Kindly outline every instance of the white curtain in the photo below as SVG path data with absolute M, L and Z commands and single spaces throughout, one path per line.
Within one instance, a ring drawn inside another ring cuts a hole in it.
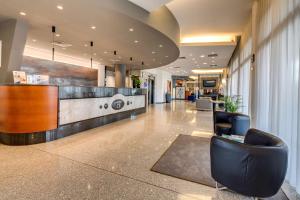
M 256 54 L 257 63 L 256 64 L 254 85 L 255 87 L 253 96 L 254 98 L 254 127 L 267 131 L 277 135 L 285 141 L 289 148 L 289 164 L 288 168 L 287 179 L 292 186 L 296 187 L 297 192 L 300 193 L 300 83 L 299 79 L 300 71 L 300 66 L 299 62 L 300 54 L 300 0 L 259 0 L 257 14 L 257 39 L 256 43 L 257 47 Z
M 231 96 L 238 95 L 242 98 L 242 106 L 240 112 L 245 114 L 249 114 L 250 92 L 250 72 L 251 64 L 252 46 L 251 29 L 252 27 L 251 18 L 246 26 L 237 50 L 233 56 L 230 63 L 230 68 L 229 72 L 230 76 L 228 88 L 228 93 L 227 95 Z

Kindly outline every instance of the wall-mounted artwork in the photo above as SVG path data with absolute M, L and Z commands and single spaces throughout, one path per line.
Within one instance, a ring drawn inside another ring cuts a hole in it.
M 175 97 L 177 99 L 184 100 L 185 98 L 185 87 L 176 87 L 176 91 L 174 92 L 176 92 Z

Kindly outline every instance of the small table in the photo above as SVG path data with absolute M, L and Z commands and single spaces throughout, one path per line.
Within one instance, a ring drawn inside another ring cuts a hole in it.
M 245 143 L 244 142 L 245 137 L 240 135 L 227 135 L 223 134 L 221 137 L 231 140 L 241 143 Z

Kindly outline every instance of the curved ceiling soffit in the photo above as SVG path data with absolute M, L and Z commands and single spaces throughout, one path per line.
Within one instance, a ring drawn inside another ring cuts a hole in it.
M 134 20 L 138 21 L 148 27 L 148 29 L 151 29 L 162 37 L 164 41 L 168 41 L 168 50 L 169 54 L 167 57 L 168 63 L 164 62 L 164 63 L 157 66 L 145 66 L 141 68 L 145 69 L 149 69 L 164 66 L 173 62 L 177 60 L 180 54 L 179 46 L 180 42 L 180 31 L 179 24 L 174 16 L 170 10 L 166 6 L 162 6 L 162 7 L 150 13 L 139 7 L 135 5 L 133 5 L 139 9 L 143 12 L 143 16 L 138 12 L 133 12 L 125 13 L 123 9 L 122 11 L 114 9 L 115 11 L 128 17 Z M 142 67 L 137 66 L 136 69 L 140 68 Z
M 95 39 L 96 43 L 102 45 L 96 45 L 95 50 L 101 53 L 104 48 L 117 51 L 119 47 L 121 52 L 126 57 L 126 61 L 121 61 L 125 64 L 132 64 L 127 61 L 130 56 L 135 57 L 137 62 L 136 68 L 142 68 L 138 65 L 143 61 L 148 64 L 144 68 L 154 68 L 163 66 L 173 62 L 179 57 L 179 34 L 180 34 L 178 22 L 169 9 L 164 6 L 150 13 L 130 2 L 122 0 L 104 0 L 100 2 L 96 0 L 90 0 L 82 5 L 80 0 L 67 1 L 63 4 L 67 8 L 71 7 L 76 10 L 71 11 L 66 9 L 63 13 L 64 20 L 60 20 L 61 15 L 53 15 L 52 2 L 37 3 L 35 7 L 40 9 L 34 9 L 24 1 L 24 5 L 29 14 L 26 17 L 33 28 L 31 31 L 33 37 L 40 37 L 41 41 L 37 38 L 40 44 L 36 47 L 49 47 L 48 40 L 44 40 L 48 37 L 48 29 L 50 25 L 57 25 L 64 35 L 67 42 L 74 43 L 74 49 L 69 51 L 77 55 L 82 54 L 81 43 L 87 39 L 85 34 L 89 33 L 84 30 L 89 19 L 99 18 L 99 27 L 101 23 L 106 27 L 111 27 L 110 32 L 103 29 L 96 30 L 93 34 L 89 34 L 90 39 Z M 144 45 L 140 45 L 139 49 L 132 47 L 132 38 L 130 34 L 113 34 L 118 37 L 112 39 L 110 34 L 108 38 L 108 33 L 115 31 L 119 33 L 124 33 L 124 29 L 128 31 L 130 24 L 137 24 L 137 29 L 135 34 L 139 34 L 145 40 Z M 6 16 L 12 18 L 19 18 L 18 11 L 19 1 L 13 0 L 8 3 L 3 2 L 3 6 L 0 10 Z M 165 46 L 158 50 L 156 56 L 158 61 L 152 62 L 154 57 L 151 52 L 161 41 Z M 84 10 L 90 10 L 91 15 L 81 16 L 80 12 L 84 12 Z M 65 26 L 67 21 L 71 22 L 76 21 L 78 22 Z M 111 59 L 102 55 L 107 61 Z M 114 24 L 113 21 L 121 20 Z M 73 15 L 75 11 L 78 15 Z M 121 22 L 128 23 L 122 25 Z M 113 18 L 107 21 L 109 17 Z M 43 11 L 42 15 L 39 11 Z

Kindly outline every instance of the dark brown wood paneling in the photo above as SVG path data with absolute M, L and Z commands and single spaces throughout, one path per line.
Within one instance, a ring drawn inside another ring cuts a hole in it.
M 51 78 L 49 80 L 51 85 L 63 85 L 82 86 L 80 85 L 87 86 L 97 86 L 98 70 L 85 67 L 78 66 L 59 62 L 24 56 L 23 58 L 23 62 L 21 67 L 21 71 L 25 71 L 27 75 L 28 74 L 32 74 L 47 75 Z
M 21 86 L 0 86 L 0 132 L 5 133 L 30 133 L 51 130 L 57 128 L 58 122 L 58 87 L 54 86 L 29 86 L 23 85 Z

